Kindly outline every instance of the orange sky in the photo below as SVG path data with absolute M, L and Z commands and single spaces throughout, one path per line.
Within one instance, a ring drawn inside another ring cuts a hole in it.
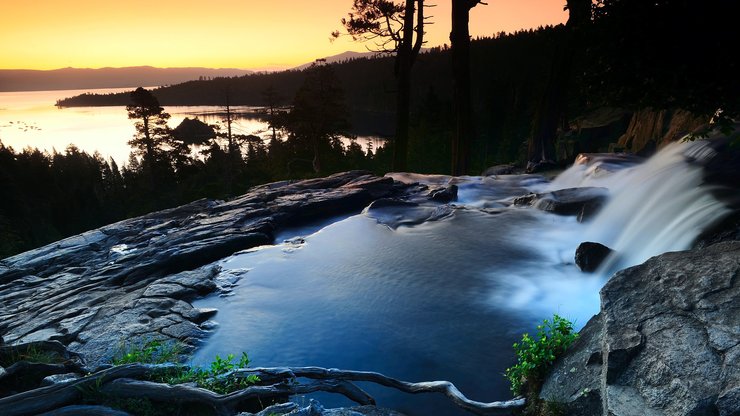
M 4 0 L 0 13 L 0 69 L 52 69 L 64 67 L 115 67 L 145 65 L 161 67 L 201 66 L 206 67 L 253 68 L 289 67 L 348 50 L 364 51 L 364 47 L 345 38 L 330 43 L 329 34 L 340 27 L 339 21 L 349 10 L 353 0 L 210 0 L 206 1 L 176 0 Z M 568 14 L 562 10 L 566 0 L 487 0 L 488 5 L 475 7 L 471 13 L 471 35 L 478 36 L 564 22 Z M 447 42 L 450 28 L 450 0 L 436 0 L 437 7 L 426 12 L 434 16 L 434 24 L 428 27 L 428 46 L 437 46 Z

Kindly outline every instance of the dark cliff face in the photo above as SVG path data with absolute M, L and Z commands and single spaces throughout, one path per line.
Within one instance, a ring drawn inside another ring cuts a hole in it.
M 582 338 L 556 364 L 541 392 L 541 398 L 566 402 L 571 415 L 629 415 L 634 414 L 657 415 L 736 415 L 740 408 L 740 305 L 737 301 L 740 296 L 740 242 L 732 241 L 713 245 L 707 248 L 665 254 L 652 258 L 643 264 L 617 272 L 601 291 L 602 306 L 600 314 L 589 322 L 581 332 Z

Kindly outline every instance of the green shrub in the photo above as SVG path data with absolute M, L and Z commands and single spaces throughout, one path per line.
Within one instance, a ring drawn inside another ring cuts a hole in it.
M 538 325 L 536 339 L 527 334 L 523 334 L 521 342 L 512 344 L 517 356 L 517 364 L 507 369 L 505 374 L 511 384 L 511 390 L 516 395 L 525 394 L 525 385 L 530 390 L 538 391 L 541 384 L 549 368 L 558 356 L 564 352 L 578 337 L 578 333 L 573 330 L 573 326 L 571 322 L 555 314 L 552 321 L 544 320 L 542 325 Z

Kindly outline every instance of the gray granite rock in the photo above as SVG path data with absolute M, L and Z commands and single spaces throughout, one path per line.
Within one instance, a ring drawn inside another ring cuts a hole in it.
M 542 193 L 532 193 L 519 197 L 514 200 L 514 205 L 519 206 L 531 206 L 538 209 L 560 215 L 572 215 L 579 216 L 579 220 L 586 220 L 596 214 L 605 202 L 608 196 L 608 190 L 605 188 L 591 187 L 582 187 L 580 188 L 571 188 Z
M 600 317 L 593 320 L 582 330 L 582 338 L 556 364 L 545 384 L 542 395 L 571 404 L 568 414 L 579 415 L 714 415 L 727 416 L 740 414 L 740 283 L 740 242 L 724 242 L 702 249 L 664 254 L 650 259 L 643 264 L 616 273 L 601 291 L 602 303 Z M 580 409 L 572 394 L 587 387 L 590 394 L 596 394 L 601 398 L 598 414 L 592 408 Z M 579 370 L 593 366 L 582 378 L 567 376 L 571 368 Z

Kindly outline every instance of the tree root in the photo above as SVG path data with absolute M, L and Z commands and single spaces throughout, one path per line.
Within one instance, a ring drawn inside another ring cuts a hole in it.
M 185 404 L 200 404 L 213 408 L 218 415 L 233 415 L 240 404 L 251 399 L 266 399 L 302 395 L 320 391 L 338 393 L 361 405 L 375 404 L 374 399 L 352 382 L 358 381 L 371 382 L 412 394 L 425 393 L 443 393 L 456 405 L 475 414 L 486 415 L 506 413 L 525 404 L 524 398 L 486 403 L 474 401 L 467 398 L 449 381 L 439 381 L 412 383 L 395 379 L 375 372 L 355 371 L 309 367 L 248 368 L 235 370 L 224 376 L 243 377 L 259 375 L 261 385 L 255 385 L 227 394 L 220 394 L 188 384 L 171 385 L 140 380 L 166 374 L 184 367 L 171 364 L 154 365 L 130 364 L 110 368 L 73 381 L 35 389 L 0 399 L 0 415 L 17 416 L 45 413 L 64 415 L 63 409 L 80 402 L 85 394 L 103 397 L 148 399 L 156 403 Z M 311 379 L 304 383 L 296 382 L 298 378 Z M 90 406 L 91 413 L 98 410 Z
M 518 398 L 506 401 L 499 401 L 486 403 L 470 400 L 459 391 L 455 385 L 447 381 L 419 382 L 415 383 L 402 381 L 374 372 L 329 369 L 318 367 L 276 367 L 274 368 L 253 368 L 236 370 L 235 375 L 240 375 L 244 377 L 251 374 L 255 374 L 262 378 L 263 376 L 274 377 L 279 376 L 289 378 L 299 378 L 341 380 L 371 382 L 412 394 L 427 393 L 443 393 L 456 405 L 475 414 L 485 415 L 507 413 L 513 409 L 523 407 L 525 403 L 525 398 Z

